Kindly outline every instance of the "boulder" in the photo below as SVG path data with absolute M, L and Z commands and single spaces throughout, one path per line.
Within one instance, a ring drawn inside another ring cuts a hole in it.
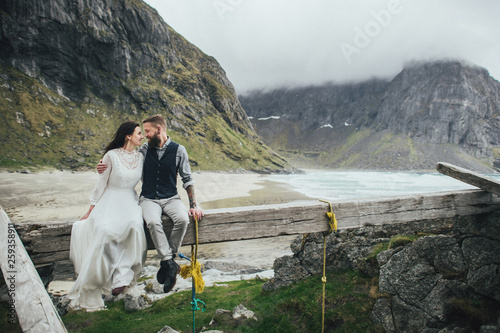
M 388 242 L 391 237 L 398 235 L 415 235 L 424 233 L 435 234 L 448 234 L 453 232 L 454 221 L 450 219 L 438 219 L 434 220 L 424 220 L 407 223 L 372 226 L 367 225 L 360 228 L 340 230 L 327 236 L 326 246 L 327 258 L 327 270 L 361 269 L 370 276 L 378 276 L 378 265 L 374 259 L 373 263 L 366 263 L 366 258 L 370 255 L 377 244 Z M 274 277 L 264 284 L 263 289 L 268 290 L 274 290 L 313 275 L 322 273 L 323 265 L 323 234 L 309 234 L 305 237 L 298 237 L 292 241 L 291 248 L 294 256 L 285 256 L 277 259 L 274 263 Z M 463 219 L 476 221 L 476 217 L 466 217 Z M 390 251 L 397 251 L 400 249 L 393 249 Z
M 257 320 L 253 312 L 249 310 L 241 304 L 237 306 L 232 311 L 221 309 L 217 309 L 212 319 L 209 324 L 209 326 L 216 327 L 223 325 L 235 328 L 242 324 L 244 321 L 252 319 L 253 320 Z
M 460 329 L 477 331 L 484 328 L 496 326 L 496 322 L 500 305 L 498 298 L 500 282 L 500 271 L 497 264 L 500 260 L 500 241 L 493 239 L 488 234 L 480 235 L 454 234 L 423 237 L 406 246 L 401 251 L 378 255 L 380 267 L 379 287 L 380 292 L 389 294 L 391 299 L 380 298 L 376 301 L 372 314 L 374 320 L 382 325 L 387 332 L 454 332 Z M 498 214 L 493 214 L 488 218 L 481 222 L 495 228 L 498 224 Z
M 141 295 L 136 297 L 132 296 L 134 295 L 126 294 L 123 299 L 124 299 L 124 305 L 125 311 L 133 311 L 143 309 L 151 306 L 151 302 L 147 296 L 148 295 Z
M 179 331 L 175 330 L 168 326 L 164 326 L 161 330 L 156 333 L 180 333 Z

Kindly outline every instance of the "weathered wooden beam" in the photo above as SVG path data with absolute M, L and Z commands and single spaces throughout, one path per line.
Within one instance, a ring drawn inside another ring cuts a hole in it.
M 500 182 L 490 177 L 485 176 L 474 172 L 467 169 L 456 166 L 448 163 L 440 162 L 436 166 L 437 171 L 445 175 L 449 176 L 473 186 L 475 186 L 485 191 L 492 193 L 496 195 L 500 195 Z
M 56 332 L 67 332 L 67 331 L 36 270 L 17 233 L 4 210 L 0 206 L 0 264 L 5 281 L 8 289 L 9 301 L 9 310 L 7 319 L 16 322 L 16 314 L 23 332 L 35 333 Z
M 500 210 L 500 198 L 482 190 L 466 190 L 454 192 L 444 192 L 396 197 L 370 198 L 332 202 L 333 210 L 337 217 L 339 229 L 357 228 L 366 225 L 377 225 L 408 222 L 422 220 L 481 214 Z M 328 231 L 328 221 L 326 214 L 329 205 L 315 200 L 307 202 L 208 210 L 199 224 L 199 244 L 251 239 Z M 33 261 L 37 264 L 48 263 L 68 259 L 72 222 L 49 222 L 32 224 L 26 223 L 15 225 Z M 189 245 L 195 243 L 194 223 L 190 223 L 182 245 Z M 168 235 L 171 229 L 171 222 L 165 222 L 165 230 Z M 150 241 L 149 248 L 155 249 Z M 150 233 L 145 231 L 148 238 Z

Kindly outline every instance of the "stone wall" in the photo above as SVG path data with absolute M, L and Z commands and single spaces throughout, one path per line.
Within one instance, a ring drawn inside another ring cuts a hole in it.
M 327 270 L 360 269 L 369 275 L 379 276 L 379 298 L 374 301 L 373 320 L 381 324 L 387 332 L 493 332 L 497 332 L 500 318 L 500 212 L 489 214 L 433 220 L 425 220 L 409 223 L 378 226 L 366 226 L 358 229 L 342 230 L 327 236 Z M 312 234 L 294 240 L 291 246 L 294 254 L 277 259 L 274 264 L 275 277 L 264 285 L 264 289 L 269 290 L 285 286 L 308 276 L 322 274 L 323 234 Z M 397 235 L 420 235 L 424 236 L 411 243 L 382 252 L 372 261 L 366 259 L 373 251 L 375 245 L 384 242 Z

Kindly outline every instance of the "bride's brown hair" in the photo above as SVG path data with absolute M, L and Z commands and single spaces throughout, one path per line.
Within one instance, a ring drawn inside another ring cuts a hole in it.
M 110 150 L 122 147 L 125 145 L 125 140 L 126 136 L 131 135 L 134 133 L 136 127 L 140 126 L 137 122 L 131 121 L 127 121 L 123 123 L 122 123 L 115 134 L 112 140 L 106 147 L 104 151 L 104 155 Z

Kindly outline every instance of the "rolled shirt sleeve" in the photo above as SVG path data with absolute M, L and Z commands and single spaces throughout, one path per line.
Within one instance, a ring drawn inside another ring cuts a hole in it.
M 193 178 L 192 177 L 189 161 L 188 155 L 186 150 L 184 146 L 180 145 L 179 145 L 176 158 L 180 177 L 181 177 L 183 184 L 183 188 L 185 189 L 189 186 L 194 184 L 195 183 Z
M 108 152 L 104 155 L 103 160 L 103 162 L 107 164 L 107 169 L 101 174 L 100 174 L 96 185 L 90 196 L 89 200 L 91 205 L 96 205 L 102 196 L 107 186 L 110 175 L 112 168 L 112 162 L 110 156 L 110 152 Z

